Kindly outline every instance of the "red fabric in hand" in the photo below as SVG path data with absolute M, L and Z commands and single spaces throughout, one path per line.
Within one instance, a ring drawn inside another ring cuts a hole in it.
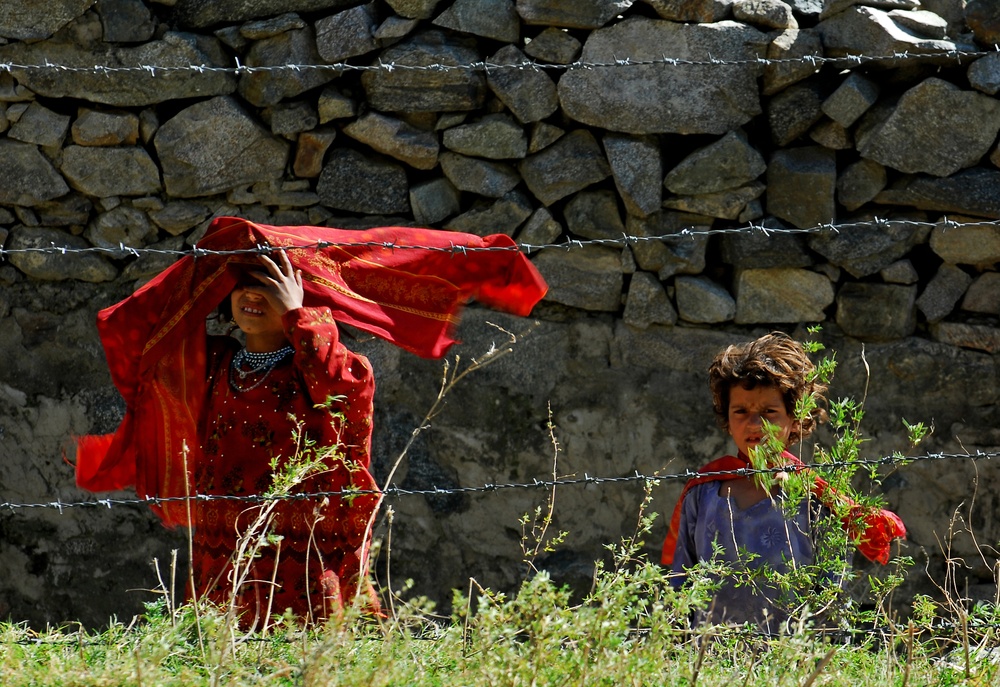
M 824 479 L 815 475 L 812 492 L 827 508 L 839 503 L 851 505 L 849 511 L 842 519 L 842 523 L 850 538 L 867 559 L 884 565 L 888 563 L 892 540 L 906 537 L 906 529 L 900 517 L 889 510 L 865 508 L 834 491 Z M 683 500 L 692 487 L 711 481 L 723 481 L 747 477 L 734 471 L 751 467 L 748 459 L 741 454 L 737 456 L 725 456 L 710 462 L 698 470 L 700 474 L 687 482 L 675 506 L 661 553 L 661 563 L 666 566 L 672 565 L 678 539 Z M 797 472 L 810 471 L 808 467 L 794 455 L 786 451 L 782 453 L 783 464 Z M 710 474 L 724 471 L 729 474 Z

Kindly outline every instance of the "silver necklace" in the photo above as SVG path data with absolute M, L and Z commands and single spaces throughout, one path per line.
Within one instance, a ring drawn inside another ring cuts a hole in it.
M 260 353 L 250 352 L 244 347 L 234 355 L 231 365 L 230 385 L 233 390 L 239 392 L 245 392 L 255 389 L 263 383 L 277 364 L 294 350 L 291 346 L 286 346 L 276 351 Z M 237 379 L 243 380 L 252 375 L 257 375 L 263 373 L 256 381 L 248 386 L 241 386 Z

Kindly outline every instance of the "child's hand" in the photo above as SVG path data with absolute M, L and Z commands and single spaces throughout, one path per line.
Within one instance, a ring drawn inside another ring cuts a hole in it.
M 267 288 L 262 290 L 262 294 L 279 315 L 283 315 L 290 310 L 302 307 L 304 295 L 301 270 L 294 270 L 286 252 L 281 250 L 281 269 L 270 257 L 260 254 L 259 259 L 265 266 L 270 277 L 254 271 L 254 275 Z

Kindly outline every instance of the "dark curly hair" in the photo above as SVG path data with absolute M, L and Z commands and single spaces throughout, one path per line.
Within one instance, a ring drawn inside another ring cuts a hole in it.
M 717 423 L 724 431 L 729 432 L 728 417 L 730 390 L 736 383 L 748 390 L 761 386 L 777 388 L 781 393 L 789 416 L 794 417 L 796 405 L 800 399 L 812 396 L 818 403 L 807 417 L 799 419 L 797 432 L 794 428 L 789 437 L 789 443 L 794 443 L 810 435 L 818 423 L 825 421 L 826 413 L 824 408 L 826 385 L 813 377 L 814 367 L 801 344 L 782 332 L 773 332 L 752 341 L 729 346 L 718 354 L 709 367 L 709 381 Z

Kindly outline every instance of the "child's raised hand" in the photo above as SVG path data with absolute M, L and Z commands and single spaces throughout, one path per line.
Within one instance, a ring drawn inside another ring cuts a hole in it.
M 262 293 L 272 307 L 281 315 L 290 310 L 302 307 L 304 298 L 304 291 L 301 270 L 295 270 L 292 266 L 286 251 L 280 251 L 281 259 L 281 267 L 267 255 L 260 255 L 259 259 L 267 270 L 267 275 L 257 272 L 252 273 L 267 288 L 262 289 Z

